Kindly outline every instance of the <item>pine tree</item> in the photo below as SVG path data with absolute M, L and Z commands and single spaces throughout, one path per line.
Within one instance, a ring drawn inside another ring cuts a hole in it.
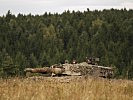
M 7 52 L 4 56 L 4 58 L 2 62 L 3 72 L 4 76 L 6 77 L 7 76 L 11 76 L 16 75 L 16 73 L 17 69 L 15 68 L 13 60 L 8 54 Z
M 27 58 L 20 52 L 19 51 L 16 55 L 14 62 L 16 67 L 17 67 L 18 71 L 18 73 L 16 74 L 20 75 L 24 75 L 24 69 L 29 66 L 29 64 Z
M 30 55 L 29 59 L 30 67 L 32 67 L 33 68 L 38 66 L 38 62 L 36 58 L 33 53 L 31 54 Z

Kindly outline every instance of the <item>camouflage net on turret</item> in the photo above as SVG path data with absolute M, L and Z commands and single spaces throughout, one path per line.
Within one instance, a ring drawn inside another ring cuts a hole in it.
M 66 65 L 69 66 L 69 70 L 72 72 L 78 73 L 82 73 L 79 75 L 91 75 L 95 76 L 108 77 L 109 75 L 109 77 L 113 75 L 113 69 L 109 67 L 100 66 L 96 65 L 89 64 L 85 62 L 81 62 L 83 63 L 75 64 L 70 64 Z
M 91 74 L 93 70 L 93 66 L 92 65 L 88 66 L 89 65 L 85 62 L 77 64 L 71 64 L 70 66 L 70 70 L 77 73 L 80 72 L 81 72 L 81 75 L 84 75 Z

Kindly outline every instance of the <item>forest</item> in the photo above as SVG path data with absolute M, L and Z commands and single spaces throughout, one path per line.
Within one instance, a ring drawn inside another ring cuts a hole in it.
M 28 67 L 34 68 L 37 67 L 43 67 L 58 63 L 63 63 L 66 59 L 70 61 L 75 59 L 79 62 L 85 61 L 85 57 L 99 57 L 100 59 L 99 65 L 109 66 L 113 66 L 117 69 L 116 76 L 120 78 L 124 78 L 133 79 L 133 9 L 128 10 L 124 9 L 119 10 L 115 9 L 103 10 L 102 11 L 98 10 L 90 11 L 88 8 L 85 12 L 75 11 L 71 11 L 67 10 L 60 14 L 56 13 L 52 14 L 47 12 L 42 15 L 34 15 L 30 14 L 26 15 L 22 14 L 15 15 L 9 10 L 6 15 L 0 16 L 0 77 L 15 76 L 24 76 L 24 69 Z

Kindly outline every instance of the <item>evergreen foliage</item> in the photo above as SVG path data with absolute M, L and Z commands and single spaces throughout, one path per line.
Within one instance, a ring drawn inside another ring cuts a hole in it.
M 124 9 L 118 10 L 114 9 L 99 11 L 96 10 L 91 12 L 88 8 L 87 11 L 81 12 L 80 11 L 74 12 L 66 11 L 61 14 L 51 14 L 46 13 L 42 15 L 33 15 L 29 14 L 29 15 L 18 14 L 17 16 L 13 15 L 9 10 L 6 16 L 0 16 L 0 75 L 12 76 L 13 75 L 24 75 L 23 69 L 27 67 L 36 67 L 40 66 L 42 67 L 49 66 L 56 63 L 63 63 L 67 59 L 70 61 L 77 58 L 77 61 L 83 61 L 86 56 L 95 57 L 99 57 L 101 61 L 100 62 L 101 65 L 110 66 L 115 66 L 118 70 L 116 75 L 123 77 L 133 78 L 133 10 L 128 10 Z

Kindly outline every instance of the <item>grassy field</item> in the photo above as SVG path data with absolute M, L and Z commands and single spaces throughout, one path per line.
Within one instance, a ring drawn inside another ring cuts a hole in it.
M 26 78 L 21 78 L 8 79 L 6 80 L 0 79 L 0 100 L 133 100 L 133 81 L 125 80 L 110 80 L 99 78 L 94 78 L 90 77 L 86 79 L 82 78 L 76 79 L 75 78 L 70 80 L 69 78 Z

